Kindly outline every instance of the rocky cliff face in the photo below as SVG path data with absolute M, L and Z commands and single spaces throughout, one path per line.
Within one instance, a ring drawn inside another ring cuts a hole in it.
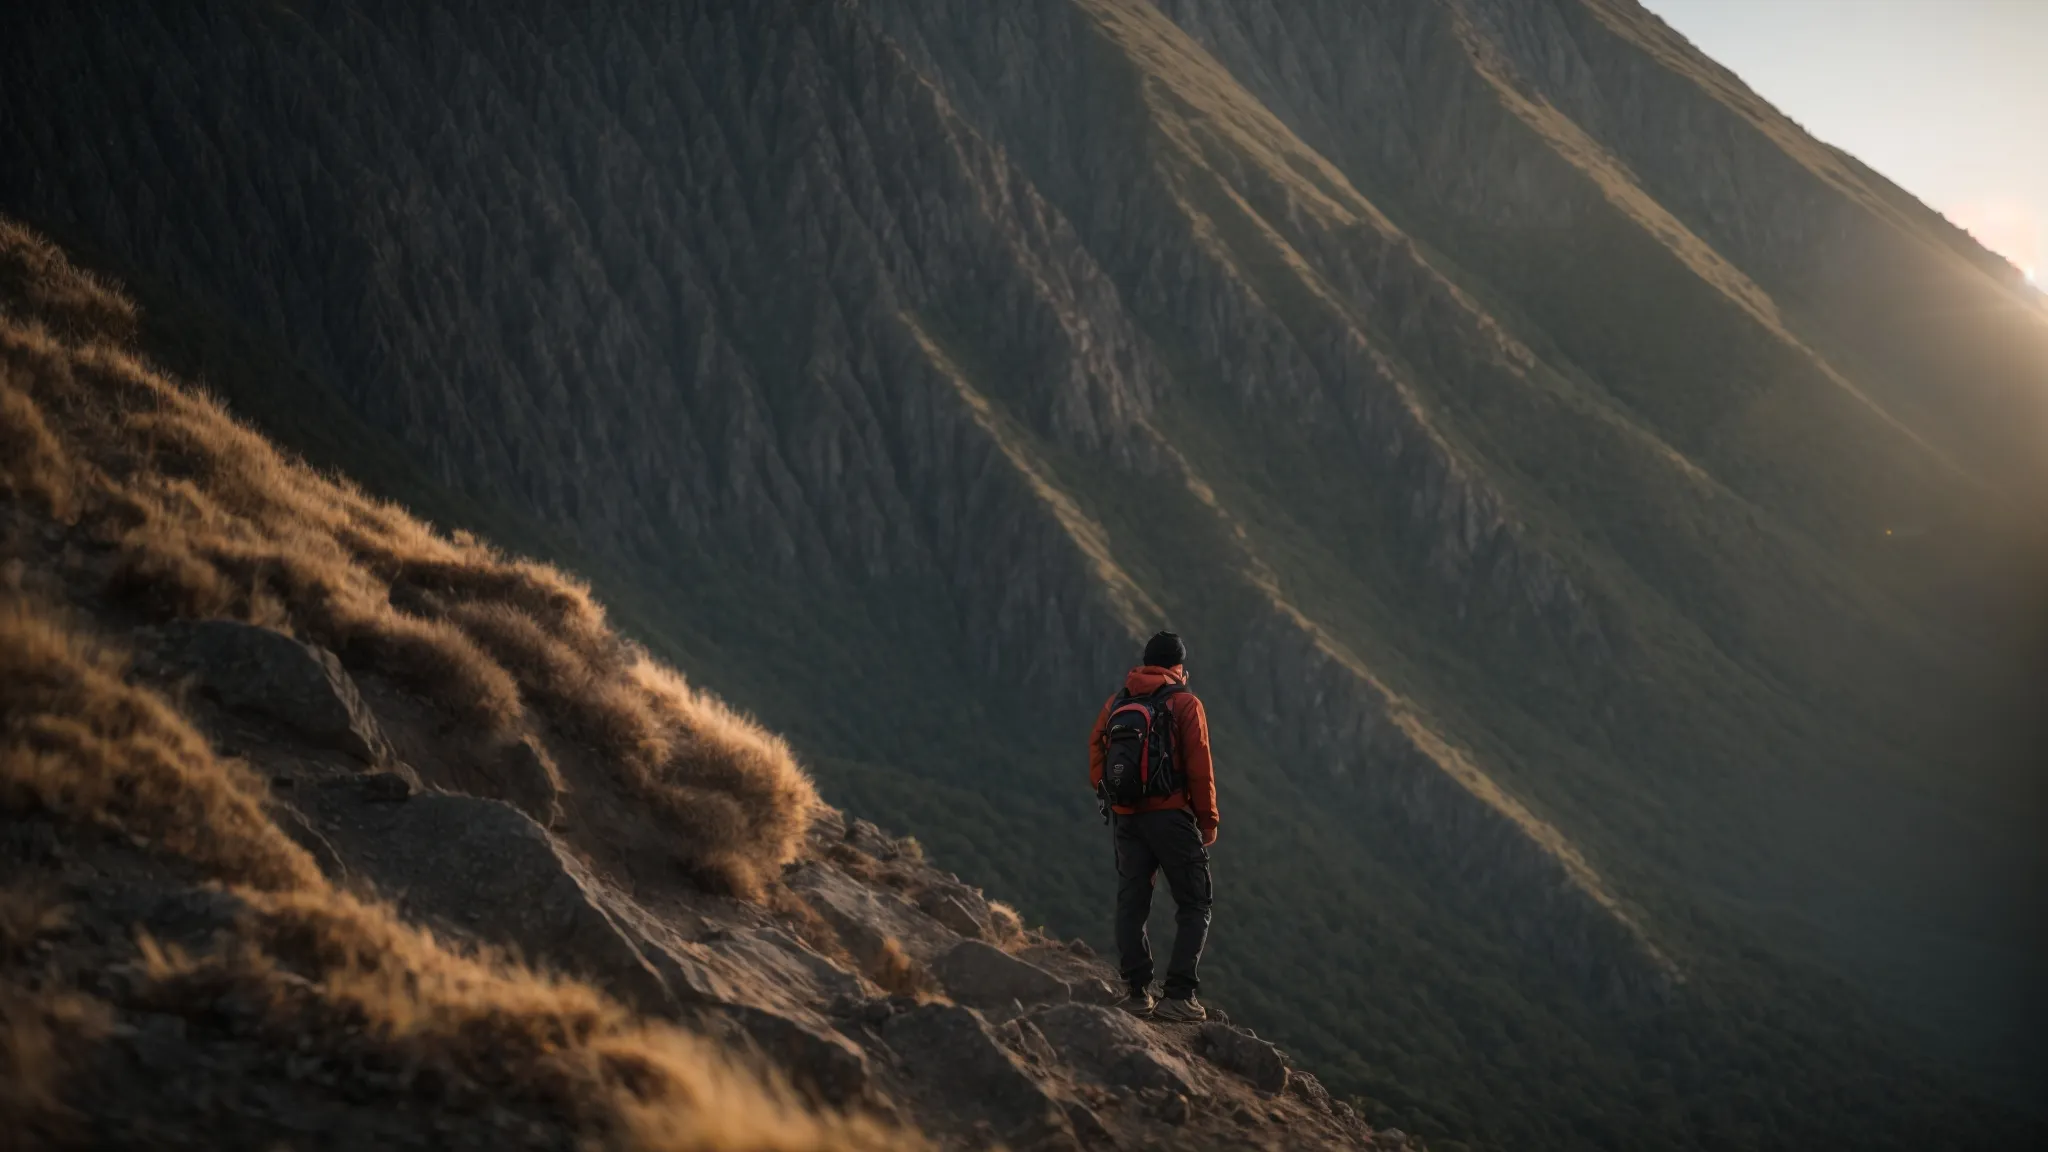
M 2008 620 L 2037 569 L 2048 326 L 2008 272 L 1894 187 L 1806 136 L 1647 14 L 1626 3 L 1035 0 L 999 5 L 864 1 L 845 5 L 599 5 L 581 14 L 469 5 L 17 9 L 0 63 L 0 203 L 121 267 L 150 299 L 200 299 L 312 373 L 307 383 L 480 512 L 536 524 L 683 666 L 793 734 L 832 797 L 916 833 L 938 856 L 1074 931 L 1096 931 L 1104 881 L 1078 774 L 1077 734 L 1145 631 L 1167 622 L 1195 639 L 1197 683 L 1215 714 L 1238 892 L 1218 937 L 1218 981 L 1402 1122 L 1531 1143 L 1656 1130 L 1664 1142 L 1733 1140 L 1734 1120 L 1669 1117 L 1657 1076 L 1673 1012 L 1692 1029 L 1888 1053 L 1914 1047 L 1842 1016 L 1945 1025 L 1931 1052 L 2010 1070 L 2033 1058 L 2007 1022 L 2026 1001 L 2034 914 L 2004 895 L 2034 869 L 2021 660 Z M 1559 1085 L 1508 1098 L 1488 1085 L 1549 1060 Z M 1678 1079 L 1743 1064 L 1750 1040 L 1730 1040 Z M 425 491 L 409 474 L 380 478 L 343 445 L 328 457 L 398 491 Z M 1542 1036 L 1563 1033 L 1613 1058 L 1564 1060 Z M 230 399 L 261 411 L 274 385 L 227 382 Z M 1430 1036 L 1485 1075 L 1445 1074 Z M 1759 1104 L 1782 1139 L 1798 1110 Z M 948 717 L 970 717 L 973 770 Z

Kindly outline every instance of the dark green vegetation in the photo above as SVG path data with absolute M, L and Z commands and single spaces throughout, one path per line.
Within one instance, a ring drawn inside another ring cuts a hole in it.
M 653 646 L 799 743 L 833 801 L 920 837 L 935 856 L 1065 931 L 1102 935 L 1108 845 L 1083 788 L 1080 735 L 1144 632 L 1167 621 L 1192 638 L 1196 682 L 1215 715 L 1224 810 L 1213 994 L 1404 1128 L 1499 1146 L 2021 1146 L 2041 1069 L 2040 667 L 2048 316 L 2010 270 L 1877 176 L 1811 140 L 1642 12 L 1608 0 L 1161 0 L 750 4 L 245 4 L 11 5 L 0 27 L 0 205 L 129 278 L 168 349 L 284 440 L 398 498 L 579 569 Z

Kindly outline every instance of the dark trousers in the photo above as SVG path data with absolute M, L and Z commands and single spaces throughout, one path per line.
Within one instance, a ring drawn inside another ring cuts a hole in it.
M 1118 886 L 1115 931 L 1122 977 L 1129 986 L 1149 986 L 1155 974 L 1147 927 L 1156 873 L 1163 870 L 1176 907 L 1176 932 L 1165 983 L 1165 994 L 1175 997 L 1192 997 L 1199 987 L 1198 968 L 1211 921 L 1212 887 L 1208 855 L 1191 811 L 1176 809 L 1113 817 Z

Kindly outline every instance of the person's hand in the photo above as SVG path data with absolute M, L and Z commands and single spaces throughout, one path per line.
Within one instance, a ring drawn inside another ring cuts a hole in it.
M 1201 831 L 1201 840 L 1202 844 L 1205 848 L 1211 846 L 1216 842 L 1218 834 L 1218 830 L 1213 827 Z

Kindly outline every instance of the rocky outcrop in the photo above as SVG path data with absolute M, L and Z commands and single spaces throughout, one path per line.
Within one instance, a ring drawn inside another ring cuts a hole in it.
M 927 963 L 951 948 L 957 937 L 896 893 L 859 884 L 840 871 L 817 863 L 799 868 L 786 877 L 786 882 L 834 929 L 856 957 L 867 963 L 893 945 L 899 945 L 914 959 Z
M 1148 1029 L 1124 1011 L 1094 1005 L 1069 1004 L 1034 1013 L 1029 1020 L 1066 1061 L 1109 1084 L 1134 1090 L 1159 1089 L 1185 1096 L 1197 1096 L 1203 1094 L 1188 1068 L 1178 1057 L 1161 1050 Z
M 714 1030 L 762 1053 L 772 1066 L 782 1069 L 794 1084 L 827 1105 L 844 1109 L 858 1104 L 871 1089 L 870 1063 L 862 1049 L 837 1031 L 786 1015 L 743 1004 L 719 1005 L 706 1016 L 724 1026 Z
M 983 1006 L 999 1006 L 1015 1002 L 1027 1005 L 1065 1002 L 1071 996 L 1067 984 L 1040 968 L 981 941 L 969 940 L 956 945 L 935 961 L 931 969 L 949 996 L 962 1003 Z
M 316 853 L 324 869 L 366 898 L 387 897 L 405 918 L 451 940 L 497 949 L 595 986 L 640 1011 L 679 1020 L 774 1070 L 805 1098 L 823 1107 L 906 1119 L 948 1147 L 982 1146 L 990 1137 L 1019 1148 L 1120 1147 L 1163 1128 L 1208 1141 L 1206 1101 L 1251 1091 L 1203 1067 L 1197 1032 L 1154 1025 L 1109 1008 L 1068 1002 L 1074 987 L 1104 987 L 1108 973 L 1089 951 L 1025 932 L 1018 956 L 988 941 L 989 907 L 978 891 L 924 862 L 915 848 L 866 822 L 822 811 L 809 839 L 818 852 L 785 872 L 789 893 L 810 911 L 777 917 L 754 906 L 664 883 L 630 894 L 569 842 L 503 800 L 440 792 L 406 769 L 358 771 L 300 755 L 325 739 L 315 727 L 289 726 L 243 753 L 271 775 L 281 825 Z M 241 898 L 215 889 L 141 893 L 96 904 L 90 914 L 142 925 L 169 947 L 199 948 L 253 913 Z M 951 1003 L 881 995 L 860 970 L 865 948 L 909 948 L 926 957 Z M 140 1066 L 175 1078 L 194 1041 L 188 1017 L 152 1010 L 122 1033 Z M 47 867 L 64 852 L 46 826 L 10 823 L 1 846 L 34 866 Z M 1332 1113 L 1324 1097 L 1310 1143 L 1334 1146 L 1361 1143 L 1369 1133 L 1356 1119 Z M 263 1008 L 231 997 L 214 1008 L 221 1018 L 259 1020 Z M 446 754 L 425 731 L 401 734 L 438 763 Z M 409 1122 L 393 1120 L 382 1132 L 389 1143 L 411 1140 Z M 359 697 L 355 720 L 370 731 L 384 730 Z M 1289 1124 L 1307 1124 L 1318 1103 L 1305 1096 Z M 932 906 L 958 910 L 957 929 L 921 910 Z M 165 664 L 151 674 L 193 676 L 191 665 Z M 333 1123 L 361 1125 L 340 1108 Z
M 1220 1067 L 1243 1077 L 1261 1092 L 1275 1093 L 1282 1091 L 1288 1084 L 1290 1070 L 1284 1057 L 1273 1044 L 1259 1039 L 1248 1030 L 1214 1022 L 1201 1025 L 1199 1031 L 1205 1054 Z
M 159 658 L 194 677 L 202 693 L 231 709 L 258 714 L 285 725 L 313 744 L 343 751 L 370 765 L 390 761 L 392 752 L 350 675 L 333 653 L 274 630 L 227 620 L 179 622 L 166 629 Z
M 890 1017 L 881 1035 L 902 1056 L 907 1071 L 919 1087 L 942 1096 L 959 1115 L 991 1121 L 998 1137 L 1025 1147 L 1072 1133 L 1071 1124 L 1056 1101 L 998 1041 L 984 1020 L 968 1008 L 929 1003 Z
M 359 877 L 392 894 L 407 915 L 448 931 L 508 947 L 596 980 L 644 1010 L 673 1014 L 681 1004 L 718 999 L 720 990 L 708 976 L 658 952 L 607 907 L 602 885 L 533 820 L 503 802 L 464 796 L 425 794 L 398 804 L 379 804 L 347 780 L 308 790 L 307 813 Z

